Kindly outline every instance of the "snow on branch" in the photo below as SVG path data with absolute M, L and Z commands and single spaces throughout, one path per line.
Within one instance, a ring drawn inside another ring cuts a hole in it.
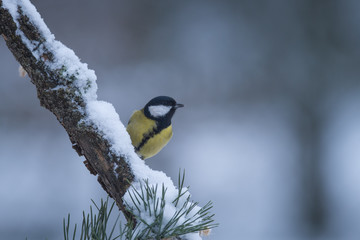
M 161 216 L 161 227 L 173 221 L 174 227 L 178 222 L 174 222 L 173 214 L 187 212 L 179 217 L 179 224 L 190 223 L 189 228 L 196 224 L 203 223 L 202 215 L 197 216 L 196 212 L 203 213 L 200 207 L 192 204 L 189 200 L 190 195 L 187 188 L 181 187 L 177 188 L 169 177 L 162 172 L 152 170 L 135 153 L 128 134 L 113 106 L 109 103 L 97 100 L 97 91 L 96 76 L 93 70 L 88 69 L 87 64 L 81 62 L 74 52 L 55 39 L 38 12 L 29 0 L 0 0 L 0 32 L 10 50 L 29 76 L 36 87 L 40 103 L 54 114 L 67 132 L 75 150 L 86 158 L 85 164 L 93 175 L 98 175 L 98 180 L 104 189 L 115 201 L 129 221 L 144 220 L 143 225 L 148 226 L 154 218 L 151 212 L 146 211 L 146 202 L 132 201 L 131 198 L 135 196 L 141 199 L 141 192 L 145 189 L 153 189 L 154 202 L 159 195 L 164 211 Z M 136 231 L 142 231 L 140 224 Z M 131 190 L 127 190 L 131 184 Z M 186 209 L 187 205 L 192 209 Z
M 110 104 L 97 101 L 97 94 L 96 76 L 93 70 L 89 70 L 86 64 L 82 63 L 72 50 L 56 40 L 33 5 L 27 0 L 0 0 L 0 32 L 10 50 L 34 83 L 41 105 L 53 112 L 68 134 L 75 150 L 86 158 L 85 164 L 94 175 L 98 174 L 98 180 L 111 197 L 113 197 L 120 209 L 126 212 L 122 202 L 122 198 L 130 184 L 134 179 L 134 174 L 129 166 L 130 158 L 137 158 L 136 154 L 132 150 L 129 136 L 121 132 L 116 142 L 123 141 L 122 148 L 115 147 L 113 136 L 108 135 L 105 127 L 108 122 L 103 122 L 97 117 L 107 109 L 106 113 L 113 118 L 116 129 L 122 129 L 123 127 L 115 111 Z

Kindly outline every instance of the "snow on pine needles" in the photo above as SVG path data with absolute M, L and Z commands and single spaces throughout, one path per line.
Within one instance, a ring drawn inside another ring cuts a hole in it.
M 202 208 L 190 201 L 190 194 L 187 188 L 183 186 L 183 178 L 177 189 L 172 180 L 163 172 L 153 170 L 140 159 L 134 151 L 130 138 L 113 105 L 107 102 L 97 100 L 97 88 L 95 71 L 88 69 L 87 63 L 82 63 L 73 50 L 65 46 L 59 41 L 55 40 L 55 36 L 50 31 L 32 3 L 28 0 L 2 0 L 3 7 L 7 9 L 12 16 L 17 26 L 16 34 L 20 36 L 37 61 L 43 61 L 48 69 L 60 72 L 65 79 L 71 79 L 74 87 L 83 100 L 85 106 L 83 110 L 86 117 L 83 122 L 92 126 L 111 144 L 111 151 L 125 159 L 129 165 L 135 178 L 131 186 L 123 197 L 126 206 L 135 216 L 138 222 L 135 234 L 142 234 L 146 231 L 150 231 L 158 236 L 172 236 L 187 233 L 186 239 L 202 239 L 199 235 L 190 232 L 199 232 L 212 224 L 212 215 L 207 214 L 212 204 L 207 204 Z M 25 15 L 38 31 L 40 36 L 38 40 L 29 40 L 20 27 L 20 21 L 21 15 Z M 60 84 L 54 90 L 69 87 L 64 83 Z M 47 53 L 51 53 L 51 59 L 43 59 Z

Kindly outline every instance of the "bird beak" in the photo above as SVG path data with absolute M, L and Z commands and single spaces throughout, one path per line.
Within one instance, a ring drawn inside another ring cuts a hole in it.
M 176 104 L 174 107 L 175 109 L 180 108 L 185 106 L 182 104 Z

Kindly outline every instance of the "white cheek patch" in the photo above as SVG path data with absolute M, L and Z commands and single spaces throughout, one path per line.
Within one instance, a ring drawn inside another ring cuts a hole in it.
M 151 106 L 148 108 L 150 113 L 153 117 L 160 117 L 164 116 L 169 112 L 171 108 L 170 106 L 158 105 L 156 106 Z

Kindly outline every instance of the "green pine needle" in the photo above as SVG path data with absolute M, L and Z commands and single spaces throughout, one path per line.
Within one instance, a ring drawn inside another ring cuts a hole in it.
M 80 232 L 80 236 L 79 240 L 112 240 L 119 239 L 120 235 L 113 237 L 120 215 L 116 219 L 114 225 L 108 230 L 108 224 L 110 216 L 116 202 L 114 202 L 109 206 L 109 198 L 107 198 L 106 201 L 101 200 L 99 207 L 93 200 L 91 200 L 97 211 L 97 213 L 93 212 L 93 209 L 90 205 L 90 213 L 88 214 L 83 213 L 83 218 Z M 68 214 L 67 222 L 64 217 L 63 224 L 64 240 L 70 240 L 69 232 L 70 226 L 70 214 Z M 75 224 L 72 236 L 71 236 L 73 240 L 76 240 L 77 224 Z
M 214 215 L 210 211 L 213 207 L 210 201 L 201 208 L 195 209 L 199 204 L 196 202 L 191 202 L 189 193 L 185 200 L 180 201 L 188 192 L 188 188 L 184 188 L 185 175 L 185 171 L 179 171 L 178 182 L 178 194 L 172 203 L 177 209 L 174 215 L 165 223 L 164 215 L 166 204 L 166 197 L 167 190 L 162 183 L 160 194 L 158 191 L 158 185 L 153 186 L 146 180 L 140 184 L 140 190 L 133 187 L 128 192 L 132 204 L 125 202 L 125 206 L 134 206 L 127 210 L 131 212 L 137 221 L 134 227 L 132 222 L 122 225 L 119 221 L 120 214 L 119 213 L 113 225 L 109 227 L 109 222 L 110 216 L 115 206 L 115 202 L 109 203 L 109 196 L 105 201 L 101 199 L 100 205 L 91 200 L 94 207 L 90 206 L 90 213 L 86 214 L 83 210 L 83 217 L 78 240 L 113 240 L 120 239 L 133 240 L 160 239 L 176 237 L 189 233 L 199 232 L 204 230 L 211 229 L 218 226 L 213 219 Z M 70 214 L 68 214 L 67 219 L 63 218 L 63 226 L 64 240 L 76 240 L 77 224 L 74 225 L 74 229 L 70 233 Z M 153 221 L 149 223 L 149 219 L 145 220 L 140 216 L 150 216 Z
M 134 206 L 129 211 L 135 216 L 137 223 L 134 239 L 157 239 L 170 238 L 176 236 L 180 236 L 189 233 L 198 232 L 216 227 L 217 226 L 213 221 L 214 214 L 209 213 L 212 208 L 212 203 L 208 202 L 204 207 L 200 208 L 197 212 L 193 213 L 193 210 L 198 206 L 198 202 L 190 202 L 190 196 L 188 196 L 182 206 L 179 206 L 180 199 L 188 192 L 188 188 L 183 188 L 185 177 L 185 170 L 183 173 L 179 172 L 178 183 L 179 188 L 177 196 L 172 202 L 177 208 L 177 210 L 170 220 L 163 226 L 165 204 L 166 206 L 165 197 L 167 189 L 162 184 L 161 196 L 157 196 L 158 185 L 150 186 L 147 180 L 140 184 L 140 190 L 133 188 L 128 192 L 131 200 L 131 203 L 124 202 L 126 206 Z M 153 223 L 148 223 L 149 219 L 146 220 L 141 217 L 147 215 L 153 218 Z M 184 221 L 181 224 L 180 220 Z M 185 221 L 182 220 L 186 217 Z

